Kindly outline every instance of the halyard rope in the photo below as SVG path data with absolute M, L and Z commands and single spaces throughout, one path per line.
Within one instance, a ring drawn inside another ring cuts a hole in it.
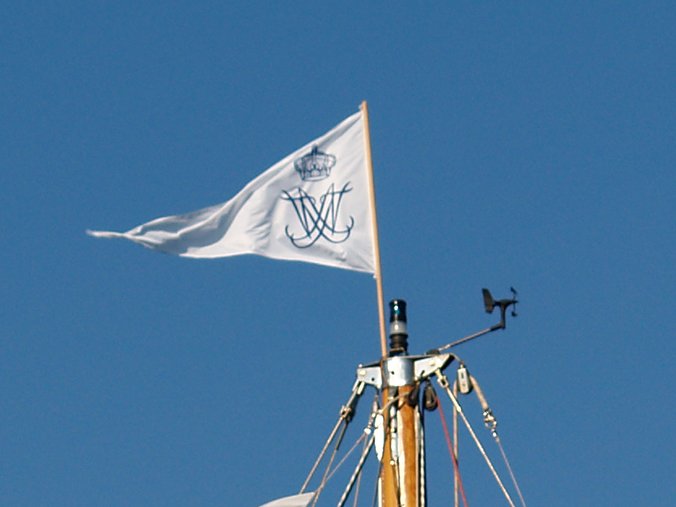
M 465 507 L 469 507 L 467 501 L 459 470 L 459 464 L 457 459 L 456 450 L 454 450 L 449 433 L 445 416 L 440 401 L 439 404 L 439 412 L 446 441 L 450 456 L 452 461 L 454 472 L 455 485 L 454 489 L 459 489 Z
M 515 507 L 515 506 L 509 494 L 501 480 L 497 472 L 475 433 L 460 406 L 456 398 L 451 391 L 447 377 L 437 369 L 436 375 L 438 383 L 446 392 L 464 423 L 476 445 L 487 464 L 510 506 Z

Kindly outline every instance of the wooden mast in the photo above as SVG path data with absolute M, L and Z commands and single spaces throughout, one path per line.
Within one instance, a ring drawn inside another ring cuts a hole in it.
M 419 454 L 421 442 L 418 420 L 419 414 L 416 408 L 409 405 L 405 400 L 413 390 L 414 386 L 402 386 L 397 389 L 398 393 L 397 398 L 405 401 L 393 402 L 397 407 L 388 413 L 385 423 L 386 431 L 381 476 L 382 507 L 420 507 L 421 488 Z M 388 403 L 393 401 L 386 392 L 383 398 L 389 398 Z
M 383 393 L 383 412 L 385 436 L 381 470 L 381 507 L 424 507 L 424 496 L 421 461 L 421 451 L 423 444 L 420 417 L 419 392 L 416 385 L 414 359 L 408 355 L 408 349 L 406 322 L 406 303 L 401 300 L 393 300 L 390 304 L 390 344 L 389 355 L 382 363 Z

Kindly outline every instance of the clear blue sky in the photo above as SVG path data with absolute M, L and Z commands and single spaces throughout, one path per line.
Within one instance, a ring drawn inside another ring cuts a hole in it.
M 409 301 L 410 351 L 419 353 L 494 323 L 482 310 L 481 287 L 505 297 L 511 284 L 520 291 L 520 315 L 505 330 L 457 349 L 481 383 L 498 418 L 503 440 L 529 506 L 672 506 L 676 497 L 673 424 L 675 316 L 676 8 L 672 2 L 355 2 L 164 2 L 9 2 L 0 17 L 0 195 L 3 211 L 0 298 L 0 504 L 10 506 L 254 506 L 298 490 L 353 383 L 356 365 L 379 358 L 374 282 L 369 275 L 250 256 L 204 262 L 161 255 L 128 242 L 96 240 L 85 235 L 86 228 L 125 230 L 148 220 L 225 201 L 260 172 L 369 102 L 385 293 Z M 431 506 L 451 505 L 450 467 L 437 416 L 429 416 Z M 464 478 L 470 505 L 503 505 L 499 492 L 463 432 Z M 496 460 L 498 453 L 481 427 L 480 408 L 469 398 L 465 408 Z M 363 425 L 371 395 L 362 404 L 356 426 Z

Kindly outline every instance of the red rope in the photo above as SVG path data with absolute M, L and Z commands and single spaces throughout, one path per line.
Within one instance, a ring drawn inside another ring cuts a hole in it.
M 438 402 L 438 408 L 447 445 L 453 465 L 455 477 L 459 487 L 464 506 L 468 507 L 468 505 L 459 469 L 459 464 L 453 448 L 450 436 L 446 419 L 439 399 Z

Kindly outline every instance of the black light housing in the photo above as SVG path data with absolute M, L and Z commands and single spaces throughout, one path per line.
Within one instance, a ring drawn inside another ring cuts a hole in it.
M 394 355 L 407 352 L 407 336 L 408 338 L 407 326 L 406 301 L 399 299 L 395 299 L 389 302 L 390 312 L 390 354 Z

